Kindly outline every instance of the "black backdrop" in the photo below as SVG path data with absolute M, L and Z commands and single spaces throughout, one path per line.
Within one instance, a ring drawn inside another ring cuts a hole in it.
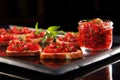
M 77 31 L 77 24 L 79 20 L 83 19 L 87 19 L 98 18 L 98 17 L 102 19 L 108 19 L 113 21 L 114 25 L 114 33 L 115 35 L 119 35 L 120 27 L 120 21 L 119 23 L 120 18 L 119 9 L 119 5 L 117 1 L 109 0 L 68 0 L 70 1 L 63 0 L 65 1 L 61 0 L 53 0 L 48 1 L 46 0 L 46 18 L 44 19 L 48 20 L 44 22 L 51 25 L 61 25 L 64 30 L 69 30 L 73 31 L 71 30 Z
M 23 25 L 33 27 L 34 27 L 36 21 L 39 21 L 39 26 L 43 28 L 47 28 L 49 26 L 53 25 L 57 25 L 61 26 L 61 29 L 68 31 L 77 31 L 77 24 L 79 20 L 84 19 L 90 19 L 95 18 L 108 19 L 112 20 L 114 24 L 114 35 L 120 35 L 120 7 L 119 0 L 0 0 L 0 25 L 10 25 L 8 24 Z M 113 66 L 114 72 L 116 71 L 115 75 L 114 73 L 115 80 L 119 80 L 119 74 L 116 73 L 120 71 L 118 68 L 120 65 L 120 63 L 118 63 Z M 43 13 L 39 15 L 38 12 L 41 11 L 41 8 Z M 43 2 L 42 5 L 42 9 L 41 7 L 41 3 L 39 3 L 39 1 Z M 21 2 L 18 2 L 19 1 Z
M 1 25 L 12 24 L 29 26 L 34 27 L 36 21 L 39 21 L 40 27 L 46 28 L 49 26 L 53 25 L 57 25 L 61 26 L 61 29 L 68 31 L 77 31 L 77 24 L 79 20 L 83 19 L 87 19 L 98 18 L 98 17 L 102 19 L 109 19 L 113 21 L 114 25 L 114 33 L 115 35 L 119 35 L 120 29 L 120 11 L 119 13 L 120 7 L 119 9 L 120 5 L 119 2 L 116 0 L 1 0 L 0 3 L 0 23 Z

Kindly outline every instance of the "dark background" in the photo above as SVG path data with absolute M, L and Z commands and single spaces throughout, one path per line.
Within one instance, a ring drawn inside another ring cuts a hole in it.
M 57 25 L 62 27 L 60 28 L 66 31 L 77 31 L 77 24 L 79 20 L 84 19 L 89 19 L 98 18 L 98 17 L 102 19 L 109 19 L 113 21 L 114 23 L 114 33 L 115 35 L 119 35 L 120 27 L 120 22 L 119 2 L 115 0 L 0 0 L 0 25 L 9 25 L 9 24 L 25 26 L 34 27 L 34 26 L 37 20 L 39 23 L 39 27 L 46 28 L 52 25 Z
M 119 0 L 0 0 L 0 24 L 1 26 L 6 25 L 14 25 L 25 26 L 34 27 L 36 22 L 38 21 L 39 23 L 39 28 L 46 28 L 50 26 L 55 25 L 61 26 L 61 30 L 62 29 L 66 31 L 77 31 L 78 21 L 82 19 L 91 19 L 95 18 L 108 19 L 113 21 L 114 25 L 114 30 L 113 34 L 116 35 L 120 35 L 120 7 Z M 120 71 L 118 68 L 119 66 L 120 68 L 120 63 L 114 65 L 113 68 L 115 73 L 113 75 L 113 76 L 115 80 L 119 80 L 119 74 L 116 73 Z

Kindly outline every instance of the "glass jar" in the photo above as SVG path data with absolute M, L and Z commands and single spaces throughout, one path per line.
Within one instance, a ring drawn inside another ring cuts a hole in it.
M 80 46 L 80 47 L 84 47 L 86 49 L 94 51 L 105 50 L 111 48 L 112 44 L 113 39 L 112 41 L 113 35 L 112 37 L 113 31 L 113 22 L 109 20 L 104 20 L 104 21 L 99 18 L 95 18 L 97 19 L 88 20 L 90 21 L 83 20 L 79 21 L 78 24 L 78 34 L 79 32 L 78 42 Z

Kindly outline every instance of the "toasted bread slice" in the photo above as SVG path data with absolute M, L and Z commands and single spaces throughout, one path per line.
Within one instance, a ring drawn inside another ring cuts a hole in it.
M 43 59 L 76 59 L 84 57 L 83 56 L 82 50 L 77 50 L 76 52 L 72 52 L 58 53 L 46 53 L 42 52 L 40 55 L 40 58 Z
M 15 51 L 11 51 L 7 50 L 7 52 L 6 50 L 7 56 L 36 56 L 40 54 L 40 52 L 38 51 L 25 51 L 21 52 Z
M 39 50 L 33 51 L 28 50 L 24 51 L 12 51 L 6 50 L 7 57 L 8 56 L 39 56 L 41 51 L 42 51 L 42 48 L 40 46 Z
M 72 43 L 73 44 L 77 47 L 79 47 L 78 42 L 67 42 L 61 41 L 58 39 L 56 39 L 56 42 L 61 44 L 64 43 L 68 45 L 68 44 Z

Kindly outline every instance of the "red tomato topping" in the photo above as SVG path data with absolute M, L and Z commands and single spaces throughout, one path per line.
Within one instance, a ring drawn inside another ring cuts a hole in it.
M 8 31 L 15 34 L 27 34 L 32 32 L 33 31 L 26 27 L 17 28 L 15 25 L 11 30 Z
M 34 32 L 29 35 L 25 37 L 28 38 L 33 39 L 37 38 L 41 38 L 45 36 L 45 32 L 41 32 L 37 34 Z
M 9 43 L 9 45 L 7 49 L 11 51 L 24 51 L 28 50 L 32 51 L 39 50 L 39 44 L 35 44 L 31 42 L 26 42 L 18 40 L 11 40 Z
M 12 35 L 7 34 L 3 35 L 0 35 L 0 42 L 9 41 L 13 39 L 14 39 L 16 38 Z
M 61 43 L 63 44 L 55 43 L 51 43 L 46 47 L 45 47 L 43 51 L 46 53 L 57 53 L 70 52 L 76 52 L 77 50 L 77 48 L 73 45 L 75 44 L 71 44 L 73 43 L 66 45 L 68 44 Z
M 101 19 L 97 18 L 98 19 L 94 19 L 89 21 L 80 21 L 79 23 L 78 30 L 79 34 L 78 41 L 80 46 L 83 47 L 84 47 L 91 50 L 102 50 L 109 49 L 111 47 L 112 41 L 112 32 L 113 28 L 111 23 L 113 22 L 111 21 L 104 21 L 104 23 Z
M 61 37 L 57 38 L 61 41 L 68 42 L 77 42 L 78 40 L 78 35 L 74 33 L 70 32 L 67 32 L 65 36 L 63 37 Z
M 7 33 L 6 29 L 4 28 L 0 28 L 0 35 L 3 35 Z

